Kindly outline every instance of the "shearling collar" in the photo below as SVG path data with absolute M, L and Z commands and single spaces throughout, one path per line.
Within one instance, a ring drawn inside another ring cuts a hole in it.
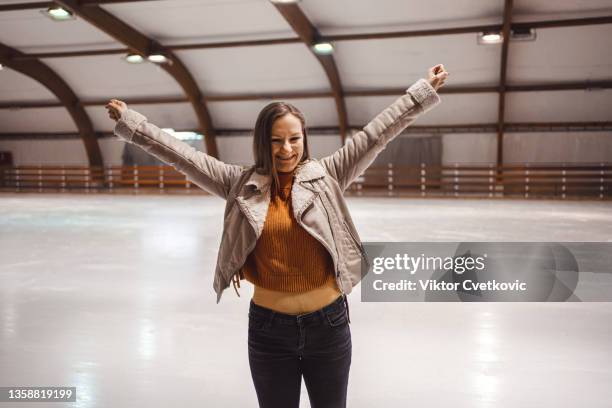
M 295 172 L 295 177 L 296 181 L 308 181 L 323 177 L 325 176 L 325 170 L 321 164 L 316 160 L 312 159 L 309 159 L 297 165 Z M 255 169 L 249 179 L 245 184 L 246 186 L 253 185 L 258 190 L 265 190 L 271 183 L 271 175 L 259 174 Z

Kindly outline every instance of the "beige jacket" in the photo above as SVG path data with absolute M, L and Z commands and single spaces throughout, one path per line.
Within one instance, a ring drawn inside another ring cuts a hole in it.
M 319 160 L 310 159 L 297 166 L 291 195 L 295 220 L 328 250 L 333 260 L 338 286 L 347 295 L 361 279 L 361 264 L 364 254 L 361 242 L 350 215 L 343 194 L 347 187 L 363 173 L 390 141 L 422 114 L 440 102 L 438 94 L 426 80 L 420 79 L 408 89 L 406 94 L 399 98 L 351 138 L 336 152 Z M 136 145 L 185 174 L 190 181 L 209 192 L 226 199 L 223 230 L 213 284 L 218 303 L 224 290 L 228 287 L 234 275 L 238 273 L 255 244 L 263 229 L 270 200 L 271 176 L 257 173 L 253 165 L 247 168 L 224 163 L 204 153 L 173 137 L 147 121 L 146 117 L 132 110 L 127 110 L 118 121 L 114 131 L 117 136 Z

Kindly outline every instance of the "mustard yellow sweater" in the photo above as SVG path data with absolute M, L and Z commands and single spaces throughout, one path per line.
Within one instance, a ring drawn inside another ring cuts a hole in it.
M 248 257 L 240 273 L 240 279 L 245 278 L 254 285 L 273 290 L 296 293 L 309 291 L 334 281 L 333 262 L 330 255 L 324 246 L 301 227 L 294 218 L 291 202 L 291 189 L 293 181 L 293 174 L 279 174 L 280 187 L 277 194 L 273 193 L 271 199 L 263 229 L 254 249 Z

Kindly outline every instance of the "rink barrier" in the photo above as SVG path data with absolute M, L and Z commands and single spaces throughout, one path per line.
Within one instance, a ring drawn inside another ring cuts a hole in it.
M 426 197 L 525 198 L 563 198 L 610 199 L 612 195 L 612 163 L 590 164 L 523 164 L 498 166 L 490 165 L 430 165 L 424 164 L 407 166 L 391 164 L 372 166 L 348 188 L 347 195 L 401 197 L 405 196 Z M 110 166 L 98 167 L 76 166 L 0 166 L 0 192 L 40 192 L 131 193 L 174 193 L 207 194 L 170 166 Z

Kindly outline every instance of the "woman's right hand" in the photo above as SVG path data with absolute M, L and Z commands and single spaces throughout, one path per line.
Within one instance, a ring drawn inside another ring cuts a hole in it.
M 126 103 L 122 101 L 114 99 L 111 99 L 105 107 L 107 109 L 109 117 L 115 121 L 117 121 L 121 118 L 123 114 L 128 108 Z

